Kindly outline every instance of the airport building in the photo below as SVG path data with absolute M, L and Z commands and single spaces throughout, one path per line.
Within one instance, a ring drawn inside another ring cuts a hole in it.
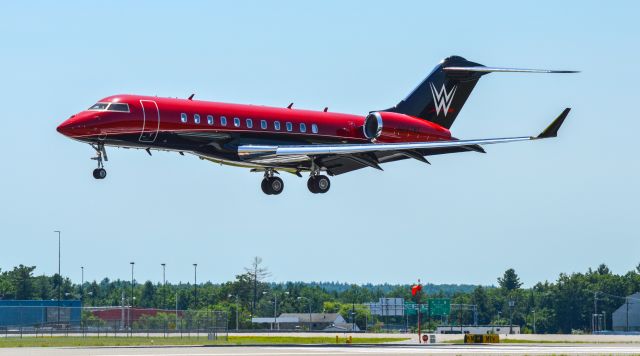
M 76 326 L 80 325 L 81 319 L 81 301 L 77 300 L 63 300 L 59 301 L 51 300 L 0 300 L 0 328 L 25 327 L 62 326 Z
M 640 331 L 640 292 L 639 292 L 626 297 L 624 303 L 612 313 L 612 327 L 614 331 L 627 332 L 636 332 Z
M 271 329 L 282 330 L 301 330 L 308 329 L 322 331 L 359 331 L 358 326 L 347 322 L 339 313 L 284 313 L 277 317 L 256 317 L 252 318 L 252 323 L 257 324 L 268 324 Z
M 438 326 L 435 332 L 437 334 L 510 334 L 520 334 L 521 332 L 520 325 L 512 325 L 444 325 Z

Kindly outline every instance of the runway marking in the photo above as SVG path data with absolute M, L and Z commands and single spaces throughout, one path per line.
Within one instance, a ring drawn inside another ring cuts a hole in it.
M 589 354 L 640 354 L 640 346 L 627 347 L 607 346 L 509 346 L 458 346 L 441 346 L 415 347 L 385 347 L 373 349 L 362 348 L 271 348 L 267 351 L 261 351 L 253 352 L 244 350 L 237 352 L 231 352 L 227 350 L 220 352 L 215 349 L 202 350 L 202 352 L 195 353 L 191 350 L 186 353 L 157 353 L 165 356 L 200 356 L 204 355 L 227 356 L 260 356 L 283 355 L 333 355 L 356 354 L 387 354 L 391 355 L 406 354 L 492 354 L 527 355 L 570 354 L 580 355 Z M 146 353 L 134 354 L 106 354 L 96 355 L 97 356 L 139 356 Z
M 591 355 L 614 354 L 621 355 L 640 354 L 640 344 L 620 345 L 592 344 L 594 345 L 427 345 L 386 346 L 318 347 L 314 346 L 300 347 L 282 347 L 274 346 L 252 347 L 180 347 L 176 348 L 150 347 L 129 348 L 125 347 L 101 348 L 54 348 L 0 349 L 0 355 L 14 355 L 17 350 L 21 354 L 71 356 L 83 355 L 104 356 L 135 356 L 150 355 L 173 356 L 201 356 L 205 355 L 218 356 L 287 356 L 354 355 L 409 355 L 413 354 L 438 355 L 546 355 L 554 354 L 581 355 L 587 354 Z

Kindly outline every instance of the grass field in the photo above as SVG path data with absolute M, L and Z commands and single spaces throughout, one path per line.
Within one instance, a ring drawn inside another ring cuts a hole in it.
M 273 336 L 230 336 L 228 341 L 219 340 L 215 341 L 211 341 L 204 337 L 196 338 L 164 337 L 98 337 L 92 336 L 84 337 L 46 336 L 44 337 L 16 337 L 0 338 L 0 348 L 17 347 L 59 347 L 82 346 L 142 346 L 165 345 L 236 345 L 269 344 L 336 344 L 336 337 L 295 337 Z M 405 338 L 363 338 L 354 337 L 352 340 L 354 344 L 373 343 L 381 343 L 408 340 Z M 347 343 L 345 337 L 340 337 L 338 342 L 341 344 Z

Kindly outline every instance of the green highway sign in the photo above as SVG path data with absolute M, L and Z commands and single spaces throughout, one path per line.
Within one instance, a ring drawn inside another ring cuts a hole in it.
M 416 315 L 417 313 L 417 307 L 416 303 L 412 302 L 405 302 L 404 309 L 405 307 L 405 313 L 408 315 Z M 420 310 L 421 314 L 426 315 L 428 307 L 424 304 L 420 304 Z
M 451 299 L 443 298 L 428 299 L 429 312 L 430 310 L 429 316 L 446 316 L 450 314 L 451 307 L 450 300 Z

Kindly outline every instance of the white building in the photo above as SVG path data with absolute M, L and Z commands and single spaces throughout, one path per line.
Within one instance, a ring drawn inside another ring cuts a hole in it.
M 444 325 L 442 326 L 438 326 L 435 333 L 438 334 L 509 334 L 510 332 L 513 334 L 521 334 L 520 326 L 516 325 L 483 325 L 479 326 L 467 325 Z
M 614 331 L 640 331 L 640 292 L 638 292 L 626 297 L 626 301 L 617 309 L 612 314 L 612 327 Z
M 358 326 L 347 322 L 339 313 L 284 313 L 276 318 L 270 317 L 264 317 L 252 318 L 252 323 L 261 324 L 270 324 L 271 329 L 284 330 L 302 330 L 310 328 L 312 330 L 335 331 L 359 331 Z

